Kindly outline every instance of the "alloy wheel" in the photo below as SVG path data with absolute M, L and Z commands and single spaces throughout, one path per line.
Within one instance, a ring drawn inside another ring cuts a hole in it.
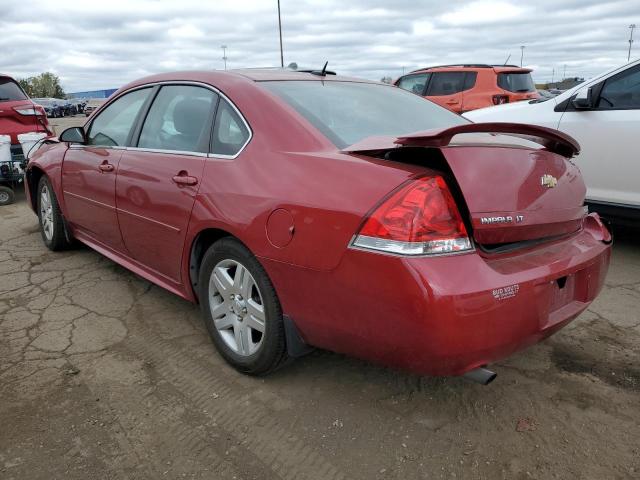
M 53 210 L 50 192 L 47 186 L 43 185 L 40 192 L 40 215 L 41 223 L 45 237 L 49 241 L 51 241 L 53 237 L 54 224 L 53 219 Z
M 209 302 L 212 318 L 216 329 L 225 343 L 235 354 L 246 357 L 253 355 L 261 347 L 265 335 L 266 319 L 265 310 L 261 293 L 253 277 L 247 268 L 237 260 L 226 259 L 219 262 L 214 268 L 211 274 L 209 284 Z

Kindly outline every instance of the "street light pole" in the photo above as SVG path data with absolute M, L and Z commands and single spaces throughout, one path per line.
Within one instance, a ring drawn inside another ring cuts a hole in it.
M 277 1 L 278 13 L 279 37 L 280 47 L 281 67 L 284 68 L 283 50 L 282 35 L 281 13 L 280 4 L 280 0 Z
M 630 58 L 633 41 L 633 34 L 635 27 L 636 29 L 636 24 L 631 24 L 630 26 L 629 24 L 630 34 L 629 44 L 628 57 L 628 63 L 630 60 Z
M 221 45 L 221 47 L 223 50 L 223 56 L 222 58 L 224 62 L 224 70 L 228 69 L 227 68 L 226 62 L 227 60 L 226 52 L 227 46 L 225 45 Z
M 521 47 L 520 45 L 521 51 L 521 58 L 520 67 L 524 66 L 523 65 L 523 58 L 525 46 L 523 44 Z

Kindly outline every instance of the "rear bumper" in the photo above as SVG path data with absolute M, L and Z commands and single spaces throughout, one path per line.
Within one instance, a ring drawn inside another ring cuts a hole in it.
M 568 238 L 521 252 L 491 257 L 474 253 L 428 258 L 405 258 L 348 249 L 339 267 L 323 274 L 263 260 L 281 298 L 284 311 L 293 318 L 304 339 L 313 345 L 426 375 L 459 375 L 476 367 L 500 360 L 549 336 L 580 314 L 600 292 L 608 269 L 611 247 L 602 241 L 602 233 L 589 228 Z M 302 295 L 299 285 L 307 285 Z

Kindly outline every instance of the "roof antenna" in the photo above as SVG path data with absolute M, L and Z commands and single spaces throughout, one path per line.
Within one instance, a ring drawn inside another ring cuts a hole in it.
M 505 61 L 503 65 L 506 66 L 508 61 L 509 61 L 509 60 L 511 56 L 511 54 L 509 54 L 509 55 Z
M 326 61 L 323 68 L 320 73 L 320 76 L 326 76 L 326 70 L 328 63 L 328 61 Z

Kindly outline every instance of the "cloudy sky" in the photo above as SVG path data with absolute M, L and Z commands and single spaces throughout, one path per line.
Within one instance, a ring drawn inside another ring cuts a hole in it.
M 640 0 L 539 0 L 528 2 L 513 0 L 281 0 L 285 65 L 293 61 L 302 66 L 320 67 L 327 59 L 331 68 L 341 73 L 373 79 L 385 76 L 397 77 L 403 72 L 423 66 L 461 62 L 494 63 L 520 63 L 521 45 L 525 45 L 523 65 L 533 68 L 535 81 L 550 81 L 555 68 L 555 80 L 566 70 L 566 76 L 592 76 L 604 70 L 626 63 L 630 23 L 640 24 Z M 60 76 L 66 92 L 117 87 L 135 78 L 161 71 L 189 69 L 223 69 L 221 44 L 227 45 L 228 68 L 278 66 L 280 62 L 276 0 L 110 0 L 106 1 L 28 0 L 0 0 L 0 71 L 20 78 L 49 70 Z M 640 28 L 635 48 L 631 58 L 640 58 Z

